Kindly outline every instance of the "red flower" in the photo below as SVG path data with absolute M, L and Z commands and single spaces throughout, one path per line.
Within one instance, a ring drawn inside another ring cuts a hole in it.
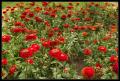
M 2 42 L 9 42 L 11 40 L 11 36 L 9 35 L 3 35 L 2 38 Z
M 43 46 L 47 48 L 50 47 L 50 40 L 46 41 L 45 40 L 42 44 Z
M 91 30 L 95 31 L 97 28 L 96 26 L 89 26 L 88 28 Z
M 27 14 L 27 12 L 24 12 L 21 14 L 26 16 Z
M 30 2 L 30 5 L 33 6 L 35 5 L 35 2 Z
M 68 12 L 67 17 L 71 17 L 72 15 L 73 14 L 69 13 Z
M 71 28 L 70 32 L 74 32 L 76 30 L 72 29 Z
M 20 16 L 22 20 L 23 19 L 27 16 L 25 15 L 22 15 Z
M 68 59 L 68 55 L 63 53 L 62 53 L 58 55 L 57 58 L 58 61 L 67 61 Z
M 82 32 L 82 36 L 87 36 L 89 34 L 86 32 Z
M 62 25 L 65 27 L 63 28 L 67 28 L 71 25 L 67 24 Z
M 25 18 L 26 23 L 27 22 L 30 21 L 30 18 Z
M 42 9 L 43 8 L 37 7 L 33 9 L 36 11 L 34 12 L 40 12 Z
M 50 23 L 48 21 L 44 21 L 45 26 L 46 25 Z
M 65 42 L 65 38 L 63 37 L 59 37 L 56 39 L 60 42 L 58 43 L 64 43 Z
M 115 62 L 112 66 L 113 71 L 117 74 L 118 74 L 118 70 L 119 72 L 118 67 L 118 62 Z
M 93 77 L 95 73 L 95 72 L 94 68 L 90 67 L 84 67 L 81 71 L 82 75 L 86 78 L 89 79 L 93 78 Z
M 76 5 L 77 7 L 79 4 L 79 2 L 77 2 Z
M 41 43 L 42 42 L 45 41 L 45 38 L 40 38 Z
M 111 37 L 109 36 L 104 37 L 102 40 L 105 41 L 109 40 Z
M 61 17 L 61 19 L 65 20 L 67 17 L 67 16 L 63 14 Z
M 47 6 L 48 4 L 48 2 L 42 2 L 42 6 Z
M 28 41 L 29 40 L 36 40 L 37 38 L 36 34 L 30 34 L 26 35 L 26 38 L 24 38 Z
M 2 58 L 2 65 L 7 65 L 8 62 L 6 58 Z
M 69 6 L 66 8 L 71 9 L 73 8 L 73 6 Z
M 34 15 L 35 14 L 31 12 L 27 15 L 29 15 L 29 17 L 33 17 Z
M 15 24 L 13 25 L 17 26 L 21 26 L 22 23 L 20 22 L 15 22 Z
M 12 8 L 9 6 L 5 7 L 8 8 Z
M 42 19 L 38 17 L 35 17 L 36 22 L 42 22 Z
M 9 72 L 12 76 L 13 75 L 17 68 L 16 69 L 16 65 L 12 65 L 9 70 Z
M 34 63 L 33 59 L 29 58 L 24 61 L 30 64 L 33 64 Z
M 91 49 L 87 49 L 87 48 L 83 50 L 83 53 L 86 55 L 91 55 L 92 54 L 92 50 Z
M 102 68 L 102 65 L 100 63 L 96 63 L 96 67 Z
M 68 4 L 72 6 L 73 5 L 72 2 L 68 2 L 70 3 Z
M 32 56 L 33 54 L 33 53 L 30 49 L 26 48 L 24 50 L 23 48 L 20 52 L 19 56 L 22 58 L 27 58 Z
M 118 62 L 118 57 L 115 55 L 111 55 L 110 60 L 110 62 L 115 63 L 113 62 Z
M 107 52 L 107 48 L 104 46 L 99 46 L 98 49 L 100 52 L 106 53 Z
M 39 50 L 34 49 L 36 48 L 30 47 L 26 49 L 30 50 L 28 51 L 31 51 L 32 55 L 33 54 Z
M 58 16 L 54 13 L 51 13 L 50 16 L 54 18 Z
M 52 28 L 54 31 L 56 31 L 61 30 L 57 27 Z
M 85 21 L 91 21 L 93 19 L 91 18 L 84 18 Z
M 45 15 L 49 15 L 49 12 L 47 11 L 44 12 Z
M 118 48 L 115 48 L 115 51 L 118 52 Z
M 3 14 L 6 14 L 7 11 L 3 11 Z
M 71 21 L 79 21 L 81 19 L 79 18 L 72 18 Z
M 50 46 L 55 46 L 59 44 L 60 43 L 56 40 L 52 41 L 50 41 Z
M 95 44 L 98 43 L 98 40 L 93 40 L 94 45 Z
M 49 30 L 48 32 L 48 36 L 51 37 L 54 35 L 54 30 Z
M 29 47 L 32 48 L 33 48 L 36 53 L 39 49 L 40 51 L 40 46 L 37 44 L 33 44 Z
M 30 13 L 30 8 L 26 8 L 25 11 L 25 13 Z
M 13 28 L 12 27 L 11 32 L 17 33 L 21 33 L 24 32 L 24 28 Z
M 78 24 L 77 26 L 76 24 L 73 28 L 76 30 L 80 29 L 79 28 Z
M 57 35 L 58 36 L 59 36 L 64 32 L 59 31 Z
M 61 54 L 61 50 L 57 48 L 53 48 L 55 49 L 51 49 L 49 52 L 49 55 L 54 58 L 59 58 L 57 57 Z

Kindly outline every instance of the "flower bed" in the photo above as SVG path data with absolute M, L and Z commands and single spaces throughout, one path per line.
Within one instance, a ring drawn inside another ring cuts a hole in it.
M 2 15 L 2 72 L 2 78 L 5 79 L 118 79 L 118 8 L 113 8 L 115 5 L 105 2 L 48 2 L 25 2 L 27 3 L 21 2 L 23 3 L 18 3 L 13 7 L 7 6 Z

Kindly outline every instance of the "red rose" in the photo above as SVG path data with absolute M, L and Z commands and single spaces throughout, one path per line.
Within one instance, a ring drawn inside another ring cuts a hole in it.
M 100 52 L 106 53 L 107 52 L 107 48 L 104 46 L 99 46 L 98 49 Z
M 83 53 L 86 55 L 91 55 L 92 54 L 92 50 L 91 49 L 87 49 L 87 48 L 83 50 Z
M 88 79 L 94 78 L 93 77 L 95 73 L 95 72 L 94 68 L 90 67 L 84 67 L 81 71 L 81 72 L 83 76 L 84 77 Z
M 6 58 L 2 58 L 2 65 L 7 65 L 8 62 Z
M 2 38 L 2 42 L 9 42 L 11 40 L 11 36 L 9 35 L 3 35 Z

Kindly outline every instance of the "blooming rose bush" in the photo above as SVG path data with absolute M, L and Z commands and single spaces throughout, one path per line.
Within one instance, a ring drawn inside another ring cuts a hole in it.
M 13 7 L 8 6 L 3 10 L 2 15 L 2 60 L 1 58 L 2 66 L 2 78 L 5 79 L 118 79 L 118 28 L 118 9 L 113 9 L 114 5 L 110 3 L 104 2 L 98 3 L 100 2 L 26 2 L 26 3 L 22 2 L 17 4 Z

